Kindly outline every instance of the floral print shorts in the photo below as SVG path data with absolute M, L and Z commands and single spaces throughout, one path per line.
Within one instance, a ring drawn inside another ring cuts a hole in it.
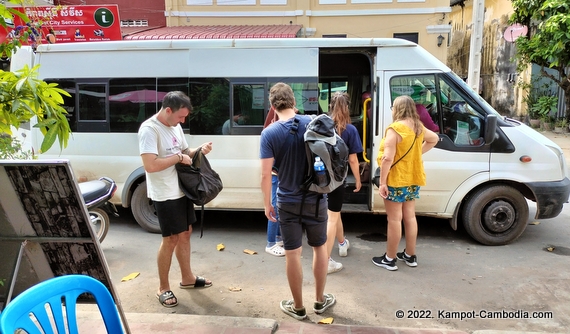
M 388 195 L 387 199 L 391 201 L 396 202 L 402 203 L 408 201 L 419 199 L 419 194 L 420 186 L 412 185 L 411 186 L 401 187 L 392 187 L 388 186 Z

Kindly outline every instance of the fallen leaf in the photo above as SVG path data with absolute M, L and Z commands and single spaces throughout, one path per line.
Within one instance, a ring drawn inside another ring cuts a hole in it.
M 554 251 L 555 247 L 549 247 L 546 249 L 550 252 Z
M 219 251 L 223 251 L 225 248 L 224 244 L 221 243 L 217 245 L 217 250 Z
M 332 324 L 334 322 L 334 318 L 332 317 L 328 317 L 330 318 L 325 318 L 320 320 L 318 323 L 319 324 Z
M 529 224 L 531 225 L 538 225 L 541 223 L 537 221 L 534 221 Z
M 240 287 L 229 287 L 229 290 L 232 292 L 238 292 L 242 290 Z
M 257 252 L 253 250 L 248 249 L 244 249 L 244 251 L 243 252 L 247 254 L 252 255 L 257 254 Z
M 121 279 L 121 282 L 123 282 L 131 280 L 139 276 L 140 274 L 139 272 L 136 272 L 132 273 L 126 276 Z

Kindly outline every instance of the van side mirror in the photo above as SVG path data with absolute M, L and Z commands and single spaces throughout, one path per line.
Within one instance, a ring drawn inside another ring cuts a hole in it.
M 488 145 L 492 143 L 494 141 L 496 133 L 497 123 L 497 116 L 495 115 L 487 115 L 485 119 L 485 131 L 484 136 L 485 144 Z

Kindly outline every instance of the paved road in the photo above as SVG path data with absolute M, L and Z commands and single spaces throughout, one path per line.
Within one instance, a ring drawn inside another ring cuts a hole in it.
M 351 241 L 352 247 L 347 258 L 343 258 L 344 270 L 329 276 L 326 289 L 338 297 L 338 306 L 323 316 L 333 316 L 336 324 L 457 329 L 468 331 L 483 329 L 494 329 L 551 332 L 564 332 L 570 325 L 570 264 L 568 260 L 570 233 L 570 209 L 566 207 L 564 213 L 556 219 L 540 221 L 538 225 L 529 225 L 522 237 L 515 244 L 499 247 L 488 247 L 477 244 L 463 231 L 454 232 L 443 220 L 421 219 L 418 246 L 419 266 L 411 269 L 401 264 L 398 271 L 392 272 L 373 266 L 370 259 L 384 251 L 386 223 L 383 216 L 361 215 L 345 215 L 348 237 Z M 166 309 L 160 306 L 154 296 L 157 283 L 155 266 L 156 250 L 160 241 L 160 236 L 145 232 L 124 214 L 123 220 L 114 220 L 109 234 L 102 247 L 110 267 L 113 279 L 122 301 L 125 312 L 178 313 L 268 318 L 280 321 L 292 321 L 278 309 L 278 301 L 289 297 L 283 258 L 276 258 L 264 253 L 264 223 L 262 213 L 238 213 L 206 212 L 207 225 L 202 239 L 194 233 L 192 251 L 193 267 L 197 273 L 214 280 L 214 287 L 204 290 L 174 290 L 181 304 L 175 309 Z M 447 319 L 452 313 L 440 314 L 440 309 L 446 312 L 497 311 L 518 312 L 522 316 L 535 311 L 552 313 L 552 318 L 507 320 L 487 319 Z M 310 306 L 313 300 L 310 249 L 304 246 L 305 303 Z M 129 282 L 120 282 L 121 278 L 133 272 L 140 272 L 140 276 Z M 255 256 L 242 253 L 245 248 L 259 251 Z M 178 282 L 176 274 L 170 277 L 173 289 Z M 323 317 L 310 313 L 311 321 L 318 321 Z M 215 247 L 222 242 L 226 248 L 220 252 Z M 404 320 L 397 317 L 397 310 L 404 311 Z M 233 292 L 229 289 L 238 287 L 241 291 Z M 419 319 L 421 315 L 432 317 L 428 319 Z M 547 251 L 547 247 L 554 247 L 554 252 Z M 178 274 L 178 266 L 174 265 L 174 272 Z
M 343 215 L 347 234 L 352 246 L 348 257 L 342 259 L 345 269 L 328 277 L 327 291 L 337 295 L 338 305 L 321 316 L 309 312 L 310 320 L 316 322 L 324 317 L 333 317 L 336 324 L 423 328 L 457 329 L 470 332 L 484 329 L 565 333 L 570 326 L 570 225 L 570 207 L 568 203 L 559 217 L 536 222 L 531 218 L 524 234 L 514 244 L 498 247 L 482 246 L 471 239 L 463 230 L 453 231 L 445 220 L 421 218 L 419 222 L 418 255 L 419 266 L 413 269 L 401 264 L 398 271 L 392 272 L 373 266 L 370 257 L 381 255 L 385 248 L 386 221 L 384 215 Z M 102 246 L 125 312 L 199 314 L 276 319 L 280 323 L 294 321 L 279 310 L 278 302 L 290 296 L 284 270 L 284 260 L 264 253 L 266 220 L 261 212 L 231 212 L 207 211 L 203 239 L 195 232 L 192 240 L 192 259 L 195 272 L 214 280 L 214 287 L 203 290 L 183 290 L 176 288 L 178 267 L 175 262 L 170 282 L 181 304 L 173 309 L 161 308 L 154 295 L 157 286 L 155 258 L 161 237 L 143 231 L 124 210 L 120 219 L 113 219 L 110 231 Z M 310 247 L 304 247 L 304 300 L 309 309 L 313 302 Z M 565 149 L 566 159 L 570 159 L 570 136 L 546 133 Z M 128 282 L 121 282 L 121 278 L 133 272 L 140 272 L 140 276 Z M 225 245 L 225 251 L 215 250 L 219 242 Z M 258 254 L 246 255 L 244 249 L 256 250 Z M 534 216 L 535 210 L 531 202 L 530 217 Z M 399 311 L 403 311 L 403 318 L 398 318 Z

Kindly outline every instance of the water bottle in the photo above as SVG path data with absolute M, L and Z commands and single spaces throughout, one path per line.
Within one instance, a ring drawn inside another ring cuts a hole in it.
M 326 171 L 324 163 L 322 162 L 320 157 L 316 155 L 314 164 L 315 178 L 315 183 L 319 186 L 323 187 L 327 185 L 328 184 L 326 175 Z

